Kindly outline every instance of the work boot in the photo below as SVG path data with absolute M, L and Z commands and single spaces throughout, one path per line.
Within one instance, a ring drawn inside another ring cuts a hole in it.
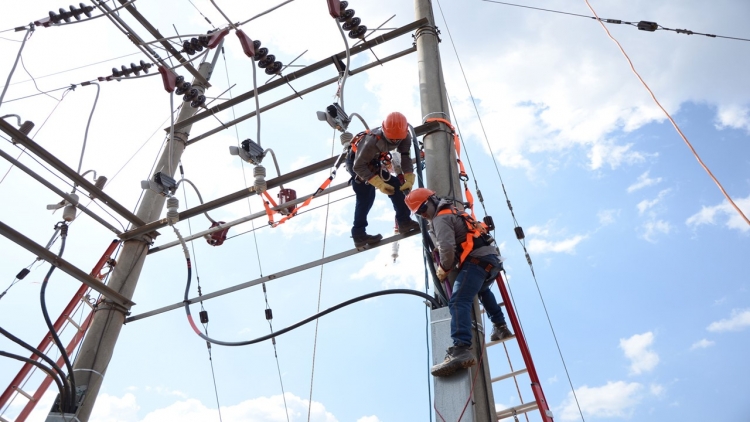
M 475 365 L 476 361 L 471 351 L 471 346 L 467 345 L 462 345 L 458 346 L 452 346 L 447 349 L 445 360 L 441 363 L 433 366 L 430 373 L 434 376 L 441 377 L 449 376 L 459 369 L 468 368 Z
M 366 249 L 370 245 L 379 243 L 382 239 L 382 235 L 378 234 L 374 235 L 370 235 L 365 233 L 360 235 L 351 235 L 354 242 L 356 249 L 360 251 Z
M 420 224 L 410 218 L 403 221 L 397 221 L 398 231 L 401 234 L 405 234 L 412 231 L 416 230 L 420 230 Z
M 499 325 L 497 324 L 493 324 L 493 328 L 490 339 L 492 341 L 497 341 L 509 338 L 513 336 L 513 334 L 508 328 L 506 324 Z

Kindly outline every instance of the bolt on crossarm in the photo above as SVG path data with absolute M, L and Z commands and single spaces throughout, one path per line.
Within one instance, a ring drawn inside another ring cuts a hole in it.
M 74 373 L 76 384 L 79 388 L 77 399 L 80 401 L 76 416 L 79 422 L 88 422 L 106 371 L 113 354 L 114 348 L 125 320 L 125 310 L 109 301 L 100 303 L 74 365 Z M 125 241 L 116 266 L 108 285 L 128 298 L 132 298 L 151 242 L 158 234 L 154 231 Z M 173 177 L 175 168 L 169 169 L 169 162 L 178 163 L 184 151 L 191 127 L 187 126 L 174 132 L 174 144 L 164 150 L 155 169 Z M 142 221 L 153 221 L 158 219 L 163 209 L 166 198 L 152 190 L 147 189 L 136 214 Z M 199 110 L 186 103 L 180 111 L 177 121 L 186 120 Z M 206 61 L 200 65 L 199 71 L 204 78 L 208 78 L 211 72 L 212 63 Z M 191 86 L 203 93 L 207 87 L 196 78 Z M 60 414 L 50 413 L 46 421 L 60 421 Z

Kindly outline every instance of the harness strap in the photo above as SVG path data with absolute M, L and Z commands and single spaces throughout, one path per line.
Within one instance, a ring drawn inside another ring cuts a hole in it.
M 471 221 L 468 221 L 469 215 L 465 213 L 460 213 L 453 207 L 445 209 L 438 212 L 436 216 L 451 214 L 462 217 L 467 226 L 467 234 L 465 240 L 461 245 L 462 251 L 459 260 L 459 268 L 462 266 L 465 260 L 474 247 L 474 238 L 482 235 L 479 229 L 475 228 Z
M 473 257 L 468 261 L 468 262 L 475 265 L 483 266 L 485 271 L 489 273 L 495 266 L 492 264 L 477 258 Z

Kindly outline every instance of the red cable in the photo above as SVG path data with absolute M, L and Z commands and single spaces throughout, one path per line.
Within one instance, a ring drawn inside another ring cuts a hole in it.
M 703 162 L 689 141 L 671 116 L 661 104 L 647 84 L 636 70 L 631 60 L 621 45 L 611 34 L 591 5 L 590 6 L 589 0 L 585 0 L 587 5 L 609 37 L 615 42 L 622 53 L 625 57 L 629 64 L 631 69 L 649 93 L 659 108 L 662 110 L 673 125 L 675 129 L 687 145 L 699 163 L 709 175 L 719 188 L 728 201 L 746 222 L 750 225 L 750 220 L 735 203 L 725 190 L 718 180 Z

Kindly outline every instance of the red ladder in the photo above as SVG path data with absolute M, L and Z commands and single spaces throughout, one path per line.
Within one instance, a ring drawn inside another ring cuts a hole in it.
M 18 373 L 0 396 L 0 409 L 4 409 L 11 400 L 20 395 L 28 399 L 27 404 L 16 418 L 14 422 L 24 422 L 53 381 L 51 377 L 45 376 L 33 395 L 28 393 L 22 389 L 28 380 L 32 371 L 35 367 L 31 364 L 25 363 Z M 60 336 L 65 327 L 69 324 L 74 326 L 77 331 L 66 347 L 66 351 L 69 356 L 80 343 L 91 321 L 93 314 L 90 310 L 80 326 L 71 318 L 80 308 L 84 304 L 92 307 L 86 298 L 91 289 L 85 285 L 81 285 L 53 325 L 56 333 Z M 106 264 L 112 266 L 112 256 L 120 241 L 114 239 L 93 269 L 90 275 L 102 281 L 106 274 L 102 272 Z M 46 354 L 53 343 L 53 337 L 49 331 L 36 348 Z M 41 361 L 38 355 L 33 355 L 29 358 L 36 361 Z M 63 361 L 62 355 L 57 361 L 57 365 L 62 367 Z M 0 421 L 5 421 L 1 414 Z
M 488 347 L 503 343 L 514 338 L 516 339 L 526 368 L 514 371 L 511 364 L 511 372 L 507 374 L 492 378 L 491 383 L 511 378 L 515 379 L 518 386 L 516 377 L 527 372 L 531 382 L 531 388 L 535 401 L 525 403 L 499 411 L 496 415 L 498 420 L 514 417 L 517 421 L 517 415 L 524 414 L 539 409 L 543 422 L 553 422 L 553 416 L 543 392 L 527 342 L 523 333 L 516 313 L 514 309 L 504 280 L 501 272 L 496 281 L 503 300 L 501 304 L 507 311 L 507 316 L 515 333 L 514 337 L 492 342 L 486 343 L 484 352 L 486 357 Z

